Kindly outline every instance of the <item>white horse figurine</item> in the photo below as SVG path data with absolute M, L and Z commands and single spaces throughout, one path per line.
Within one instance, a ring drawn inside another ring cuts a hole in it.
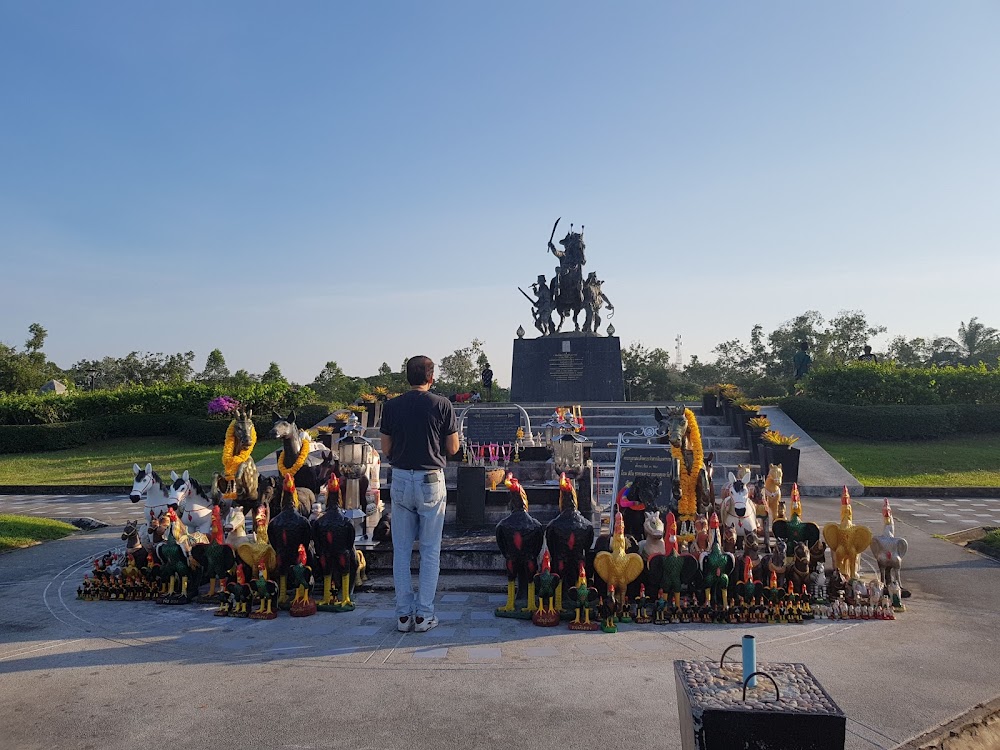
M 191 535 L 200 534 L 206 536 L 206 542 L 211 532 L 212 508 L 212 502 L 205 494 L 200 484 L 190 476 L 186 469 L 179 477 L 176 472 L 171 471 L 172 482 L 169 492 L 169 503 L 177 506 L 178 516 Z
M 171 502 L 169 498 L 169 485 L 164 485 L 160 477 L 152 468 L 151 463 L 147 463 L 145 467 L 141 469 L 138 464 L 133 464 L 132 468 L 134 477 L 132 488 L 129 494 L 129 499 L 134 504 L 144 500 L 143 515 L 144 524 L 138 528 L 139 538 L 144 548 L 149 552 L 154 548 L 149 532 L 149 522 L 156 519 L 161 513 L 165 513 Z
M 246 517 L 244 512 L 239 504 L 234 502 L 225 516 L 223 520 L 223 532 L 226 534 L 225 543 L 229 545 L 235 550 L 242 545 L 256 542 L 256 534 L 247 534 L 246 527 Z
M 722 514 L 724 523 L 735 529 L 738 538 L 751 533 L 757 533 L 755 504 L 749 498 L 748 484 L 750 480 L 750 471 L 745 471 L 741 478 L 736 478 L 732 472 L 728 473 L 729 494 L 722 504 Z

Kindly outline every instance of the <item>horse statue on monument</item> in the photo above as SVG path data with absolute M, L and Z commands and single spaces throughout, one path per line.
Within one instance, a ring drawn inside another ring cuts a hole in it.
M 582 267 L 586 264 L 585 249 L 583 238 L 583 224 L 579 233 L 573 231 L 572 224 L 570 230 L 559 243 L 564 249 L 557 249 L 552 240 L 560 219 L 556 219 L 547 247 L 558 259 L 560 264 L 550 284 L 550 291 L 555 310 L 559 315 L 559 322 L 556 327 L 556 332 L 560 331 L 567 317 L 572 314 L 575 330 L 579 332 L 581 328 L 578 319 L 579 314 L 584 308 L 584 289 Z

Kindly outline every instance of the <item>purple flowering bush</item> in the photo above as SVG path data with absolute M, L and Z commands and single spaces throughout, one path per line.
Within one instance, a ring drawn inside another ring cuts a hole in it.
M 235 399 L 229 396 L 219 396 L 210 400 L 207 405 L 207 411 L 210 416 L 225 416 L 233 414 L 240 406 L 240 403 Z

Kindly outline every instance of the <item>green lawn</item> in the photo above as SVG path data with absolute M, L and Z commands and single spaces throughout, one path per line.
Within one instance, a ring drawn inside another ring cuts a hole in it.
M 135 439 L 118 439 L 103 441 L 79 448 L 41 453 L 0 455 L 0 485 L 131 485 L 133 476 L 132 466 L 135 462 L 144 467 L 149 461 L 155 470 L 166 478 L 171 470 L 181 472 L 187 469 L 199 482 L 209 483 L 214 472 L 221 470 L 221 446 L 195 446 L 173 437 L 150 437 Z M 258 460 L 279 447 L 280 441 L 262 440 L 257 443 L 253 455 Z
M 962 435 L 930 441 L 880 442 L 859 441 L 821 433 L 811 433 L 812 437 L 839 462 L 865 485 L 880 486 L 926 486 L 947 487 L 980 486 L 1000 487 L 1000 436 L 991 434 L 979 435 Z
M 0 514 L 0 551 L 31 546 L 42 541 L 61 538 L 77 530 L 74 526 L 63 522 L 17 515 Z

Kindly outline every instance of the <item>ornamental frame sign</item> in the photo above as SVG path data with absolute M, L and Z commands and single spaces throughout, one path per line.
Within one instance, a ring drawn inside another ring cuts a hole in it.
M 639 454 L 649 453 L 649 458 L 656 463 L 665 466 L 668 470 L 650 471 L 646 474 L 661 477 L 660 494 L 657 499 L 657 505 L 662 508 L 667 507 L 672 503 L 673 483 L 679 475 L 678 460 L 671 455 L 671 446 L 669 442 L 658 442 L 662 438 L 666 438 L 666 432 L 653 427 L 647 427 L 627 433 L 619 433 L 616 447 L 615 476 L 612 497 L 611 523 L 617 510 L 617 501 L 618 495 L 625 483 L 622 475 L 623 457 L 628 464 L 630 451 Z

